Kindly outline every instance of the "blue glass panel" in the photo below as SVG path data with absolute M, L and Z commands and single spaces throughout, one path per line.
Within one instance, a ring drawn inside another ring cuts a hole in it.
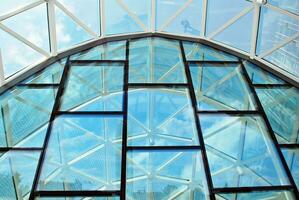
M 201 23 L 202 7 L 202 0 L 195 0 L 191 1 L 181 0 L 172 1 L 166 0 L 156 0 L 156 31 L 162 31 L 169 32 L 178 34 L 191 35 L 199 36 L 200 34 Z
M 182 83 L 186 82 L 184 67 L 181 54 L 179 43 L 178 41 L 159 38 L 144 38 L 146 39 L 141 39 L 130 42 L 130 57 L 129 55 L 130 72 L 129 81 L 132 83 Z
M 81 52 L 72 56 L 71 57 L 72 60 L 125 60 L 126 42 L 127 41 L 119 41 L 117 42 L 111 42 L 100 45 L 86 51 Z
M 32 147 L 40 147 L 43 145 L 44 133 L 42 130 L 49 120 L 54 102 L 56 93 L 56 89 L 46 88 L 48 89 L 39 89 L 25 88 L 21 88 L 10 90 L 1 96 L 0 100 L 1 104 L 1 118 L 0 129 L 1 127 L 0 136 L 0 143 L 2 147 L 11 147 L 16 146 L 20 147 L 24 146 L 28 147 L 28 141 L 35 137 L 36 143 L 31 143 Z
M 295 88 L 270 88 L 262 89 L 258 88 L 256 91 L 266 113 L 267 117 L 270 122 L 272 128 L 276 134 L 277 139 L 279 143 L 299 143 L 299 132 L 298 121 L 299 113 L 298 115 L 299 109 L 299 90 Z
M 20 9 L 20 8 L 35 2 L 39 0 L 1 0 L 0 5 L 0 11 L 1 15 L 5 15 L 6 14 L 14 11 Z
M 289 11 L 295 13 L 293 14 L 298 14 L 299 12 L 299 0 L 268 0 L 267 2 L 272 5 Z
M 232 24 L 217 34 L 213 37 L 212 38 L 217 41 L 224 43 L 230 46 L 235 47 L 244 51 L 249 52 L 251 47 L 252 28 L 254 12 L 252 7 L 252 10 L 248 13 L 240 18 Z M 244 24 L 246 24 L 246 28 L 244 28 Z
M 239 116 L 217 115 L 205 115 L 201 114 L 200 117 L 201 126 L 207 151 L 207 154 L 213 182 L 213 186 L 218 188 L 225 187 L 245 187 L 260 186 L 283 185 L 288 185 L 289 183 L 286 175 L 280 162 L 274 145 L 271 140 L 263 121 L 259 116 Z
M 87 111 L 122 111 L 123 87 L 123 64 L 103 64 L 95 64 L 80 66 L 72 66 L 69 73 L 69 77 L 62 99 L 61 110 L 69 110 L 76 111 L 74 110 Z
M 31 76 L 22 83 L 43 84 L 56 84 L 60 83 L 61 78 L 63 71 L 65 65 L 66 59 L 64 59 L 59 61 L 58 61 L 47 67 L 45 69 L 38 73 Z
M 195 91 L 197 101 L 198 109 L 201 110 L 255 110 L 255 104 L 252 96 L 240 70 L 239 64 L 190 64 L 190 68 L 192 79 L 193 84 Z
M 190 100 L 189 101 L 188 90 L 184 89 L 133 89 L 129 91 L 128 118 L 128 144 L 134 146 L 163 146 L 167 145 L 174 146 L 198 145 L 197 133 L 195 125 L 193 112 Z
M 284 200 L 294 200 L 296 199 L 293 193 L 289 191 L 266 191 L 264 192 L 257 192 L 243 193 L 239 193 L 223 194 L 221 193 L 216 195 L 216 200 L 254 200 L 252 199 L 259 200 L 271 199 Z
M 99 6 L 100 2 L 99 0 L 84 0 L 83 4 L 81 0 L 58 0 L 61 4 L 79 19 L 95 33 L 99 35 L 100 31 L 100 16 L 99 12 L 100 12 Z
M 16 199 L 21 200 L 28 200 L 32 185 L 40 153 L 39 151 L 9 151 L 2 154 L 0 152 L 0 200 L 12 200 Z
M 208 36 L 215 31 L 216 31 L 226 24 L 229 21 L 243 11 L 243 10 L 252 6 L 252 4 L 250 1 L 246 1 L 242 0 L 243 1 L 237 0 L 209 0 L 207 6 L 207 13 L 206 28 L 206 32 Z M 248 28 L 247 25 L 246 28 Z
M 120 184 L 121 162 L 122 125 L 122 117 L 112 116 L 69 115 L 57 118 L 54 123 L 41 174 L 38 186 L 39 190 L 55 190 L 64 191 L 73 190 L 77 191 L 82 190 L 119 190 Z
M 186 58 L 189 62 L 190 60 L 207 61 L 238 61 L 238 58 L 229 54 L 226 53 L 207 46 L 202 44 L 190 42 L 183 42 Z
M 150 25 L 150 18 L 149 14 L 151 10 L 151 1 L 143 0 L 126 0 L 122 1 L 116 0 L 110 0 L 105 2 L 104 6 L 105 12 L 104 11 L 106 22 L 105 20 L 104 34 L 108 35 L 115 34 L 120 34 L 136 32 L 144 32 L 148 30 Z
M 281 79 L 268 72 L 253 64 L 249 62 L 245 61 L 244 64 L 244 65 L 249 76 L 253 84 L 284 84 L 285 82 Z
M 46 51 L 46 52 L 50 52 L 49 41 L 48 21 L 47 16 L 47 10 L 46 3 L 42 4 L 30 9 L 13 16 L 5 20 L 1 21 L 4 25 L 11 29 L 15 32 L 23 37 L 30 42 Z M 0 11 L 1 15 L 3 14 Z
M 282 148 L 282 152 L 290 170 L 292 174 L 294 180 L 296 183 L 298 189 L 299 187 L 299 148 L 293 149 Z
M 129 151 L 127 154 L 127 184 L 126 191 L 127 199 L 176 199 L 180 200 L 189 199 L 207 199 L 207 191 L 201 157 L 200 151 L 181 151 L 177 150 L 169 151 L 162 151 L 156 150 L 154 151 Z

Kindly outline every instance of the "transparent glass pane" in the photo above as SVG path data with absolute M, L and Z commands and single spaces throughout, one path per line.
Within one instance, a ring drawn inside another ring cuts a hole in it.
M 267 56 L 264 57 L 265 60 L 279 67 L 283 70 L 298 77 L 299 79 L 299 66 L 298 62 L 299 48 L 299 37 L 298 37 L 282 47 L 276 50 Z
M 246 70 L 253 84 L 285 84 L 285 82 L 281 79 L 268 72 L 264 70 L 259 67 L 258 66 L 246 61 L 244 64 Z
M 39 200 L 118 200 L 121 198 L 117 197 L 86 197 L 88 196 L 81 197 L 83 196 L 79 197 L 80 196 L 76 197 L 39 197 L 34 199 Z
M 61 106 L 61 110 L 69 110 L 76 111 L 74 110 L 87 111 L 122 111 L 123 87 L 123 64 L 109 64 L 95 64 L 80 66 L 71 66 L 67 83 L 64 92 L 62 99 Z
M 9 34 L 0 29 L 0 35 L 1 53 L 4 70 L 4 74 L 5 78 L 7 78 L 19 71 L 30 65 L 33 65 L 38 63 L 45 59 L 45 56 L 37 52 L 25 44 L 21 42 Z
M 99 13 L 100 9 L 99 0 L 84 0 L 83 4 L 81 0 L 60 0 L 58 1 L 62 4 L 73 14 L 87 26 L 95 33 L 98 34 L 100 33 L 100 17 Z
M 60 82 L 63 71 L 65 65 L 66 59 L 64 59 L 50 65 L 40 72 L 37 73 L 31 76 L 22 83 L 37 84 L 59 84 Z
M 126 41 L 119 41 L 115 42 L 109 42 L 98 46 L 93 48 L 86 51 L 81 52 L 72 56 L 71 57 L 72 60 L 125 60 L 126 45 Z
M 9 151 L 2 154 L 0 152 L 0 199 L 7 200 L 11 200 L 15 199 L 22 200 L 28 200 L 30 193 L 35 173 L 36 168 L 37 166 L 40 153 L 39 151 Z
M 226 187 L 243 187 L 262 186 L 285 185 L 289 184 L 276 151 L 261 117 L 255 116 L 239 116 L 217 115 L 205 115 L 201 114 L 200 117 L 201 126 L 207 151 L 207 154 L 213 182 L 213 186 L 217 188 Z
M 156 150 L 154 151 L 129 151 L 127 154 L 127 185 L 126 190 L 127 199 L 176 199 L 180 200 L 191 199 L 207 199 L 207 191 L 204 173 L 200 151 L 181 151 L 177 150 L 169 151 L 162 151 Z
M 286 10 L 294 13 L 297 14 L 299 13 L 299 1 L 297 0 L 268 0 L 267 2 L 272 5 Z
M 276 137 L 279 143 L 299 143 L 299 128 L 298 124 L 299 118 L 299 90 L 295 88 L 269 88 L 263 89 L 257 88 L 256 91 L 264 109 L 266 113 L 267 117 L 270 122 L 272 128 L 276 134 Z
M 201 21 L 202 9 L 202 0 L 192 0 L 194 1 L 180 0 L 173 1 L 165 0 L 156 0 L 156 31 L 162 31 L 169 32 L 178 34 L 191 35 L 200 36 Z
M 12 12 L 17 10 L 25 6 L 38 1 L 39 0 L 1 0 L 0 5 L 0 10 L 1 16 Z
M 57 41 L 57 47 L 59 51 L 70 48 L 74 45 L 81 43 L 88 40 L 92 38 L 92 36 L 88 33 L 81 27 L 77 24 L 67 15 L 59 8 L 55 6 L 56 33 Z
M 299 187 L 299 148 L 293 149 L 281 148 L 282 152 L 287 163 L 292 174 L 294 180 L 296 183 L 298 189 Z
M 230 46 L 235 47 L 244 51 L 249 52 L 250 52 L 251 44 L 252 31 L 253 19 L 254 11 L 252 7 L 252 10 L 245 15 L 240 18 L 232 24 L 214 36 L 213 39 L 226 44 Z M 246 28 L 244 28 L 244 24 L 246 24 Z
M 133 89 L 129 91 L 128 104 L 128 144 L 132 146 L 174 146 L 198 145 L 198 141 L 196 128 L 194 120 L 194 116 L 187 89 Z
M 260 200 L 264 199 L 283 200 L 294 200 L 296 199 L 293 193 L 289 191 L 268 191 L 264 192 L 259 192 L 241 193 L 222 194 L 221 193 L 216 195 L 216 200 L 245 200 L 260 199 Z
M 214 32 L 218 30 L 222 27 L 229 21 L 236 16 L 242 12 L 243 10 L 252 6 L 252 4 L 250 1 L 230 0 L 209 0 L 207 6 L 207 13 L 206 28 L 206 32 L 209 37 L 213 32 Z M 247 26 L 246 24 L 246 28 L 248 28 Z
M 149 29 L 150 23 L 151 2 L 146 0 L 145 0 L 110 0 L 105 2 L 104 6 L 105 12 L 105 28 L 104 34 L 108 35 L 115 34 L 120 34 L 136 32 L 145 32 Z
M 46 3 L 45 3 L 38 6 L 23 12 L 7 19 L 1 22 L 2 23 L 11 29 L 16 32 L 29 41 L 48 52 L 50 51 L 49 46 L 49 38 L 48 29 L 47 12 Z
M 296 19 L 289 16 L 273 10 L 262 5 L 261 10 L 260 19 L 258 33 L 257 50 L 257 54 L 260 54 L 265 52 L 275 46 L 279 44 L 289 38 L 298 33 L 299 20 L 296 20 Z
M 186 81 L 184 68 L 184 64 L 182 58 L 180 49 L 179 42 L 175 40 L 170 40 L 159 38 L 144 38 L 146 39 L 141 39 L 130 42 L 130 51 L 129 60 L 130 68 L 129 81 L 132 83 L 185 83 Z
M 215 49 L 205 45 L 197 43 L 191 42 L 183 42 L 184 48 L 185 53 L 187 61 L 193 60 L 202 61 L 238 61 L 238 58 L 236 57 L 221 51 Z
M 38 187 L 41 190 L 77 191 L 84 190 L 119 190 L 120 184 L 121 162 L 122 125 L 122 117 L 114 116 L 69 115 L 57 118 L 54 123 L 48 147 L 46 151 L 46 156 L 43 165 Z
M 242 74 L 239 64 L 190 64 L 190 70 L 193 84 L 195 91 L 197 101 L 198 109 L 201 110 L 255 110 L 255 104 L 252 95 L 249 90 L 248 86 L 245 81 Z
M 0 98 L 1 108 L 0 126 L 1 130 L 0 135 L 0 147 L 12 147 L 17 146 L 21 147 L 24 146 L 28 147 L 28 142 L 34 138 L 35 138 L 36 143 L 31 143 L 32 147 L 42 147 L 44 140 L 44 133 L 42 130 L 49 120 L 52 110 L 53 105 L 55 100 L 56 90 L 55 88 L 38 89 L 26 88 L 17 88 L 19 89 L 10 90 L 2 95 Z

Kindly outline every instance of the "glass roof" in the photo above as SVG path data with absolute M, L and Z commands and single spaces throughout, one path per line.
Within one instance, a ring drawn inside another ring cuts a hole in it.
M 2 83 L 19 75 L 24 71 L 58 54 L 81 44 L 106 37 L 133 33 L 154 32 L 173 34 L 205 39 L 224 46 L 264 63 L 290 77 L 299 80 L 299 0 L 269 0 L 264 5 L 250 0 L 85 0 L 83 4 L 81 0 L 0 0 L 0 72 Z

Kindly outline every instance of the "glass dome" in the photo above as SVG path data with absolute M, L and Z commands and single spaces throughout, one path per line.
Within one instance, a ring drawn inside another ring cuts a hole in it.
M 0 95 L 1 112 L 0 131 L 0 199 L 56 199 L 60 200 L 81 199 L 95 199 L 99 200 L 118 199 L 197 199 L 216 199 L 221 200 L 240 199 L 266 199 L 289 200 L 298 198 L 299 176 L 299 128 L 298 124 L 299 96 L 299 89 L 288 82 L 261 68 L 248 60 L 236 56 L 202 43 L 163 37 L 140 37 L 136 38 L 113 40 L 96 45 L 83 51 L 77 51 L 66 57 L 57 60 L 43 69 L 24 78 Z
M 38 64 L 77 46 L 104 38 L 127 34 L 154 33 L 163 33 L 171 35 L 180 35 L 186 37 L 199 38 L 220 45 L 265 64 L 274 70 L 294 80 L 299 82 L 298 48 L 299 28 L 299 0 L 268 0 L 264 5 L 255 0 L 85 0 L 83 4 L 81 0 L 0 0 L 0 79 L 2 86 Z

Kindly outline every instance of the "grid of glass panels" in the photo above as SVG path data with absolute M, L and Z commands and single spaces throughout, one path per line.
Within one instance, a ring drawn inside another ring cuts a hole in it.
M 58 61 L 24 80 L 1 95 L 0 148 L 0 199 L 62 199 L 97 199 L 101 200 L 122 199 L 215 199 L 219 200 L 242 199 L 298 199 L 299 122 L 299 90 L 285 81 L 249 62 L 202 44 L 167 38 L 148 37 L 136 39 L 108 42 L 78 53 Z

